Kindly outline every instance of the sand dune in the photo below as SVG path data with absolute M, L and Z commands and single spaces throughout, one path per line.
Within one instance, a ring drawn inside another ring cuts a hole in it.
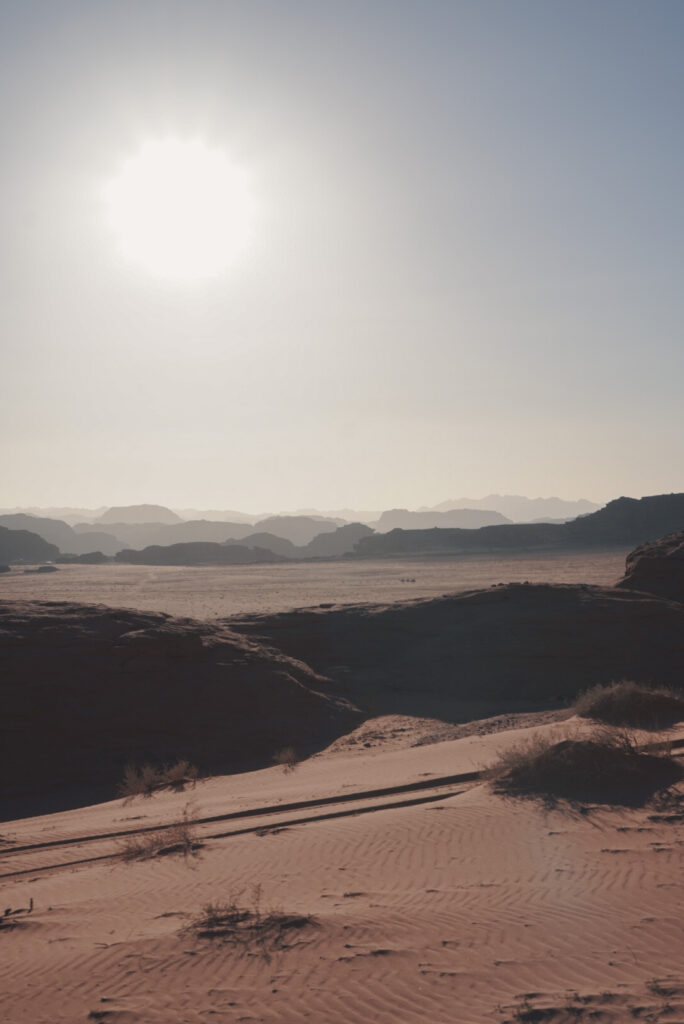
M 681 872 L 682 820 L 653 820 L 654 809 L 547 809 L 535 802 L 500 798 L 480 779 L 442 788 L 443 800 L 374 810 L 368 798 L 363 813 L 281 827 L 290 813 L 263 815 L 270 825 L 259 832 L 209 839 L 195 857 L 170 856 L 124 863 L 109 839 L 100 846 L 113 858 L 62 869 L 53 849 L 45 849 L 28 874 L 3 878 L 5 905 L 14 908 L 33 906 L 32 913 L 11 915 L 18 927 L 2 930 L 5 1018 L 13 1024 L 100 1020 L 121 1024 L 225 1021 L 434 1022 L 679 1020 L 684 1018 L 683 940 L 679 910 L 684 882 Z M 71 837 L 174 820 L 191 799 L 199 816 L 319 799 L 472 771 L 489 763 L 497 750 L 531 731 L 515 730 L 398 749 L 390 733 L 409 726 L 400 719 L 376 723 L 377 744 L 322 753 L 288 774 L 277 768 L 199 783 L 194 791 L 102 805 L 7 825 L 0 864 L 5 877 L 22 862 L 9 844 Z M 246 936 L 239 944 L 198 936 L 190 926 L 204 904 L 233 897 L 247 906 L 275 907 L 313 920 L 265 943 Z M 590 730 L 586 722 L 534 726 L 533 731 Z M 198 834 L 219 830 L 216 823 L 198 827 Z

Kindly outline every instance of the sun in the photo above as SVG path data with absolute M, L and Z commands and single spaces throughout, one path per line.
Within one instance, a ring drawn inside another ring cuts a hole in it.
M 117 239 L 120 251 L 127 258 L 157 276 L 179 280 L 191 280 L 218 276 L 229 269 L 245 248 L 251 236 L 254 206 L 246 174 L 221 151 L 207 147 L 202 141 L 165 140 L 146 142 L 137 153 L 125 161 L 116 177 L 105 185 L 104 194 L 109 223 Z

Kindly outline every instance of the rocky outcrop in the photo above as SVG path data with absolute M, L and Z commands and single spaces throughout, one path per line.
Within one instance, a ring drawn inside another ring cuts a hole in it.
M 57 546 L 48 542 L 35 533 L 21 529 L 9 529 L 0 525 L 0 562 L 9 564 L 16 563 L 32 563 L 48 561 L 52 561 L 60 554 Z
M 301 663 L 232 631 L 228 626 L 156 614 L 57 602 L 0 602 L 0 701 L 6 733 L 3 738 L 5 817 L 113 798 L 126 763 L 165 763 L 185 756 L 205 773 L 231 771 L 268 765 L 276 751 L 291 745 L 301 754 L 315 750 L 357 725 L 361 717 L 332 691 L 329 682 Z
M 684 603 L 684 532 L 677 532 L 653 542 L 640 546 L 627 556 L 625 577 L 617 584 L 618 587 L 641 591 L 657 595 L 664 598 Z
M 674 532 L 684 530 L 684 493 L 648 496 L 638 499 L 623 497 L 614 500 L 596 512 L 568 523 L 562 528 L 574 543 L 595 545 L 612 544 L 640 545 Z
M 623 678 L 681 686 L 684 679 L 684 607 L 644 593 L 580 585 L 542 585 L 510 584 L 431 600 L 419 600 L 383 606 L 365 605 L 345 606 L 332 610 L 308 609 L 274 615 L 237 617 L 229 620 L 234 629 L 277 648 L 337 681 L 342 693 L 361 708 L 372 714 L 401 713 L 459 721 L 511 711 L 548 708 L 558 701 L 573 700 L 578 692 L 595 684 Z
M 263 548 L 229 544 L 221 544 L 206 542 L 196 542 L 163 546 L 153 545 L 145 548 L 141 551 L 131 550 L 120 551 L 116 556 L 116 562 L 143 565 L 177 565 L 181 566 L 202 565 L 237 565 L 257 563 L 271 563 L 285 561 L 283 557 Z

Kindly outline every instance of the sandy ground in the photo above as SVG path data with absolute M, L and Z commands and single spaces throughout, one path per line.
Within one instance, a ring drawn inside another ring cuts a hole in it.
M 4 906 L 29 912 L 8 915 L 1 930 L 3 1018 L 8 1024 L 104 1021 L 120 1024 L 224 1021 L 412 1024 L 507 1021 L 684 1021 L 684 929 L 682 921 L 684 815 L 654 821 L 654 809 L 546 809 L 537 802 L 503 799 L 472 773 L 490 764 L 499 749 L 537 732 L 560 736 L 590 728 L 577 720 L 426 743 L 437 726 L 404 718 L 386 718 L 287 773 L 280 768 L 200 782 L 194 789 L 98 806 L 3 825 L 1 868 Z M 185 807 L 199 821 L 193 835 L 205 845 L 191 853 L 123 861 L 124 832 L 179 820 Z M 295 925 L 240 936 L 202 937 L 193 927 L 205 905 L 235 900 L 243 907 L 298 916 Z
M 158 611 L 201 619 L 255 613 L 264 614 L 325 603 L 391 602 L 489 586 L 495 583 L 518 581 L 612 585 L 623 576 L 627 549 L 592 552 L 555 552 L 507 556 L 493 555 L 423 559 L 324 562 L 260 566 L 194 567 L 154 567 L 117 565 L 91 566 L 63 565 L 53 574 L 26 574 L 18 567 L 0 577 L 0 599 L 67 601 Z

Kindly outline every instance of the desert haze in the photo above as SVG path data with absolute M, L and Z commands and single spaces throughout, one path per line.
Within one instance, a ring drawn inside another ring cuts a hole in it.
M 684 1024 L 684 437 L 683 420 L 684 3 L 671 0 L 118 0 L 0 1 L 0 465 L 0 879 L 0 1024 Z

